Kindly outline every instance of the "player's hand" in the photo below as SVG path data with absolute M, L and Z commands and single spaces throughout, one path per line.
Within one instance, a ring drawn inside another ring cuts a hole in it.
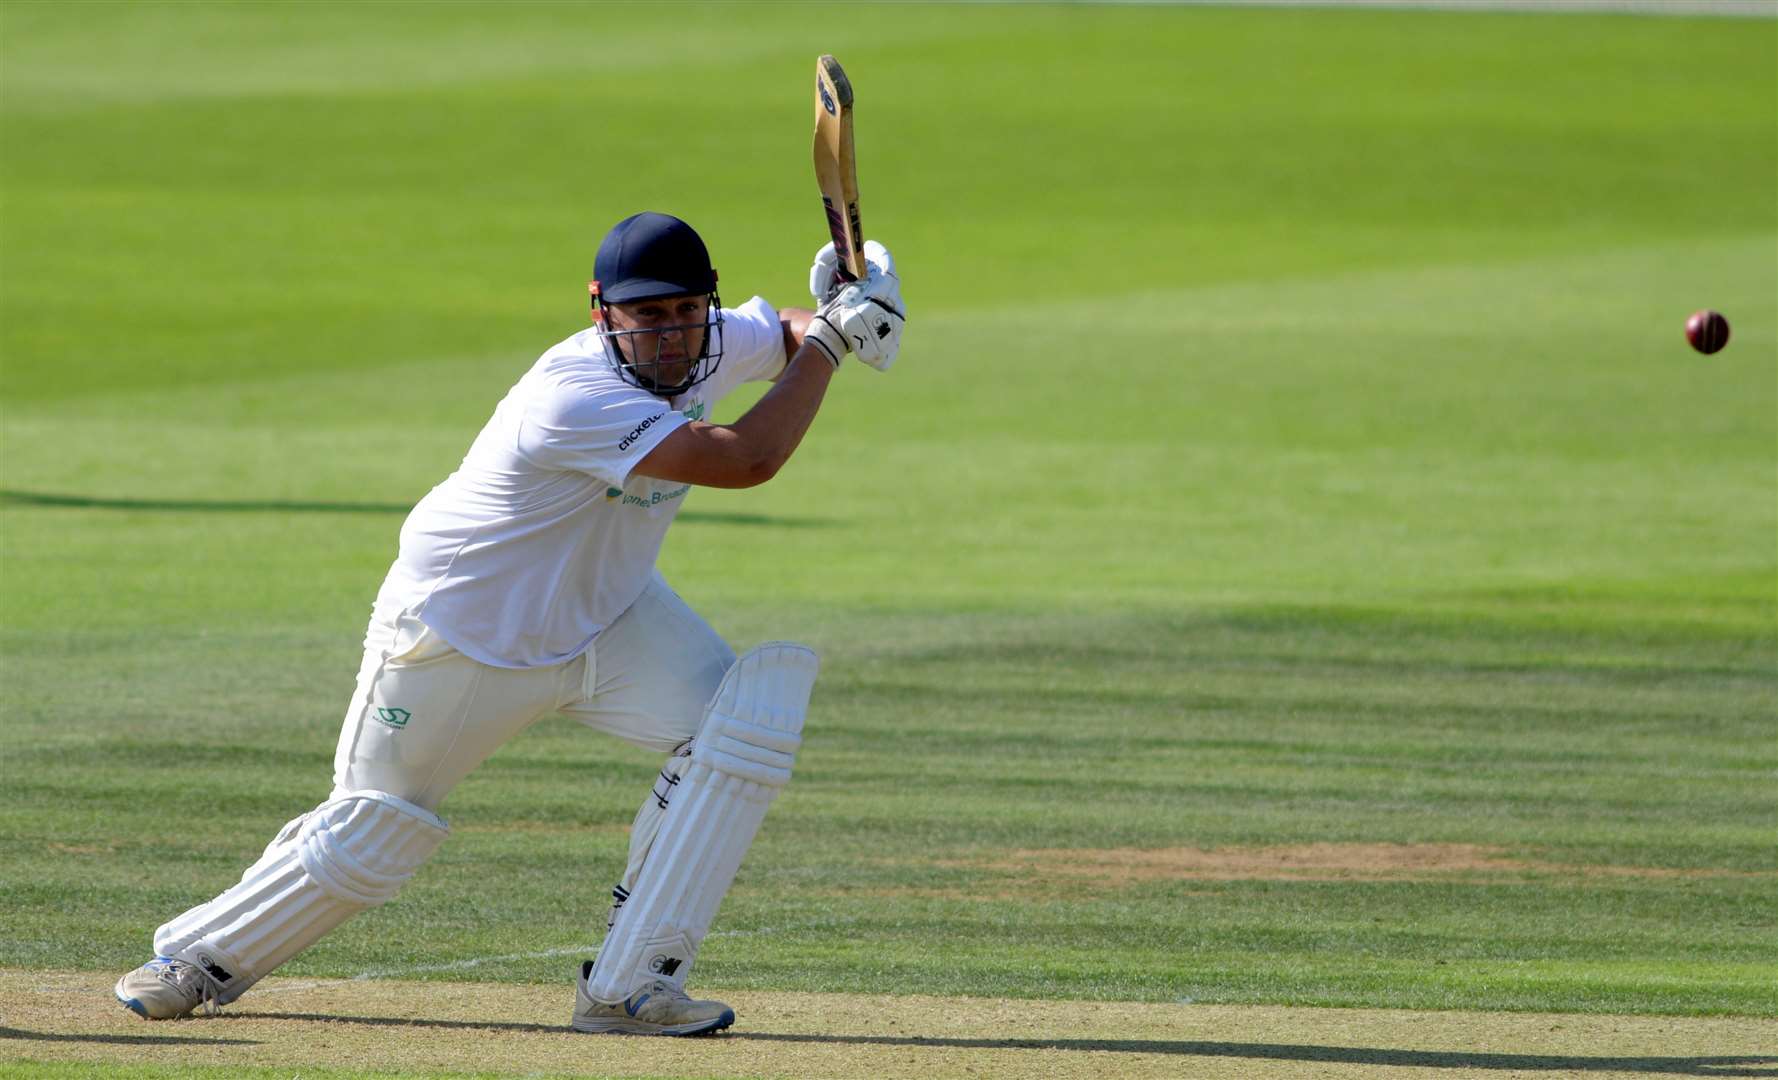
M 834 244 L 830 242 L 817 252 L 810 274 L 810 292 L 818 306 L 832 299 L 848 283 L 839 277 L 839 261 Z M 898 311 L 906 311 L 899 296 L 899 282 L 893 258 L 882 244 L 873 240 L 866 240 L 863 246 L 867 266 L 872 272 L 879 271 L 894 283 L 895 291 L 892 298 L 886 297 Z
M 887 371 L 897 357 L 906 315 L 899 305 L 898 281 L 873 264 L 868 280 L 847 285 L 821 307 L 811 319 L 805 337 L 818 343 L 837 367 L 847 350 L 857 355 L 861 361 L 881 371 Z

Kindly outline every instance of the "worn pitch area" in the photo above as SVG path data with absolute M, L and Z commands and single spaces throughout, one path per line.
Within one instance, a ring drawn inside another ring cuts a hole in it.
M 1547 1076 L 1778 1076 L 1778 1021 L 1767 1019 L 1645 1017 L 1145 1004 L 766 992 L 723 993 L 740 1015 L 732 1032 L 703 1039 L 649 1039 L 579 1035 L 564 1028 L 573 995 L 567 986 L 389 981 L 269 979 L 248 999 L 218 1017 L 148 1024 L 125 1012 L 111 997 L 109 974 L 0 970 L 0 1071 L 29 1062 L 78 1062 L 201 1067 L 319 1067 L 419 1073 L 566 1074 L 637 1077 L 868 1076 L 872 1078 L 959 1076 L 1180 1077 L 1360 1077 L 1387 1065 L 1390 1077 Z

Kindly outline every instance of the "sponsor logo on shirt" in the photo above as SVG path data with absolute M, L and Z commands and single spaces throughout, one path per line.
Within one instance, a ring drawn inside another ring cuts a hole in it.
M 627 450 L 647 430 L 667 414 L 663 412 L 650 417 L 640 423 L 619 442 L 618 447 L 620 452 Z
M 696 421 L 701 420 L 705 417 L 707 410 L 706 403 L 700 401 L 685 409 L 680 410 L 681 414 L 689 420 Z
M 690 484 L 663 491 L 659 490 L 637 494 L 620 492 L 622 505 L 652 508 L 682 498 L 689 490 Z

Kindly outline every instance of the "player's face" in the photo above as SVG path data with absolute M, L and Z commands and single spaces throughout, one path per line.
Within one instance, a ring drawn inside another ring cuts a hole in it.
M 671 387 L 685 381 L 703 349 L 709 308 L 708 295 L 692 295 L 607 305 L 609 328 L 614 331 L 641 331 L 620 335 L 625 355 L 633 369 L 655 385 Z

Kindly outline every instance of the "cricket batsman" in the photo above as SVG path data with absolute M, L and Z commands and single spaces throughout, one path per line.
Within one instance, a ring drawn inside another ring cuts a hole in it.
M 449 834 L 438 808 L 455 786 L 506 741 L 553 711 L 668 757 L 633 823 L 627 867 L 614 891 L 603 947 L 579 970 L 571 1027 L 582 1032 L 699 1035 L 734 1023 L 728 1005 L 689 997 L 683 989 L 701 943 L 772 798 L 789 780 L 818 664 L 806 646 L 775 641 L 738 656 L 668 585 L 654 566 L 667 529 L 694 486 L 745 488 L 770 480 L 797 449 L 845 355 L 886 371 L 896 358 L 905 316 L 893 259 L 879 243 L 868 244 L 868 277 L 841 281 L 831 244 L 818 255 L 810 276 L 817 309 L 774 309 L 760 297 L 723 309 L 709 253 L 693 227 L 670 215 L 640 212 L 613 226 L 597 250 L 591 293 L 594 326 L 547 350 L 499 403 L 457 470 L 422 499 L 402 525 L 399 552 L 374 603 L 356 688 L 342 724 L 329 799 L 285 825 L 236 886 L 161 925 L 154 935 L 155 958 L 117 981 L 118 1001 L 149 1020 L 178 1017 L 226 1004 L 351 916 L 389 900 Z M 709 423 L 710 408 L 749 379 L 775 384 L 733 424 Z

